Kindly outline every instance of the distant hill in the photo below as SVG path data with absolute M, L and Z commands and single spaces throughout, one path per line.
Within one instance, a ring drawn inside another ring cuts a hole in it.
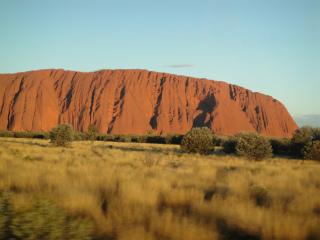
M 185 133 L 193 127 L 205 126 L 211 128 L 216 134 L 229 135 L 244 131 L 255 131 L 268 136 L 279 136 L 284 137 L 291 136 L 297 127 L 293 119 L 283 104 L 270 96 L 254 92 L 238 86 L 219 81 L 209 80 L 143 70 L 103 70 L 95 72 L 79 72 L 59 70 L 42 70 L 11 74 L 0 74 L 0 129 L 5 129 L 17 131 L 47 131 L 59 123 L 70 123 L 77 131 L 86 131 L 89 124 L 94 124 L 100 132 L 116 134 L 144 134 L 151 132 L 160 134 L 175 133 Z
M 320 114 L 306 114 L 304 115 L 295 115 L 294 118 L 299 127 L 308 125 L 309 126 L 316 127 L 320 127 Z

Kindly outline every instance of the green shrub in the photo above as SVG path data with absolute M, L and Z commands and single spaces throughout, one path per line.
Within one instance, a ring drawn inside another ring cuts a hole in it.
M 106 134 L 98 134 L 96 138 L 98 141 L 114 141 L 115 136 L 114 135 Z
M 225 137 L 220 136 L 216 136 L 216 139 L 215 137 L 214 142 L 215 146 L 218 146 L 223 147 L 224 142 L 228 139 Z
M 312 135 L 312 141 L 320 141 L 320 128 L 313 128 Z
M 320 141 L 320 128 L 314 128 L 306 126 L 301 128 L 297 129 L 293 136 L 291 140 L 291 154 L 297 157 L 305 157 L 306 151 L 305 151 L 307 148 L 310 149 L 313 141 Z
M 147 136 L 145 135 L 138 135 L 140 136 L 136 136 L 135 139 L 138 143 L 146 143 L 147 141 Z
M 44 139 L 48 139 L 49 137 L 49 133 L 45 132 L 36 132 L 26 131 L 14 132 L 5 130 L 1 130 L 0 133 L 0 137 L 6 137 L 23 138 L 33 138 Z
M 180 147 L 185 151 L 191 153 L 209 154 L 214 148 L 214 144 L 213 144 L 215 136 L 213 134 L 209 128 L 203 127 L 201 128 L 194 128 L 189 131 L 183 138 Z
M 135 135 L 131 135 L 131 142 L 137 143 L 138 141 L 138 137 Z
M 3 131 L 0 131 L 0 137 L 6 137 L 23 138 L 32 138 L 47 139 L 49 138 L 49 134 L 45 132 L 36 132 L 26 131 L 14 132 L 5 130 L 1 130 Z
M 98 132 L 98 131 L 94 125 L 92 124 L 91 123 L 88 127 L 86 134 L 86 139 L 92 141 L 96 140 Z
M 127 135 L 116 135 L 113 140 L 113 141 L 118 142 L 131 142 L 131 136 Z
M 273 138 L 269 139 L 269 140 L 272 147 L 273 153 L 275 155 L 285 155 L 287 156 L 291 154 L 291 143 L 290 139 L 284 138 Z
M 167 134 L 165 137 L 165 143 L 168 144 L 181 144 L 183 137 L 183 135 L 175 134 Z
M 313 130 L 311 127 L 303 127 L 296 130 L 291 140 L 291 154 L 297 157 L 302 157 L 303 155 L 302 150 L 306 144 L 312 140 L 312 136 Z
M 18 132 L 14 132 L 13 135 L 14 138 L 35 138 L 44 139 L 48 139 L 49 135 L 48 133 L 44 132 L 38 132 L 24 131 L 20 131 Z
M 131 142 L 133 138 L 135 138 L 134 136 L 126 135 L 120 135 L 104 134 L 98 134 L 96 138 L 98 141 L 102 141 L 119 142 Z
M 0 137 L 14 137 L 14 133 L 10 131 L 4 130 L 0 130 Z
M 168 144 L 172 144 L 172 140 L 174 136 L 173 134 L 167 134 L 165 137 L 165 143 Z
M 82 132 L 73 132 L 73 140 L 76 141 L 80 141 L 87 140 L 86 135 L 86 133 Z
M 146 142 L 149 143 L 153 143 L 162 144 L 166 143 L 165 141 L 165 137 L 160 135 L 150 135 L 146 137 Z
M 14 137 L 17 138 L 32 138 L 34 137 L 34 133 L 30 131 L 22 131 L 18 132 L 14 132 Z
M 236 147 L 236 151 L 238 155 L 246 157 L 249 159 L 256 160 L 261 160 L 268 157 L 272 156 L 272 148 L 270 142 L 265 138 L 255 133 L 243 133 L 236 135 L 237 140 Z
M 47 132 L 36 132 L 34 133 L 32 138 L 39 139 L 49 139 L 49 133 Z
M 320 160 L 320 141 L 318 140 L 314 140 L 316 141 L 310 141 L 306 144 L 302 150 L 302 152 L 304 159 L 319 160 Z
M 66 146 L 71 142 L 72 142 L 74 138 L 74 134 L 71 126 L 67 124 L 61 124 L 52 129 L 50 133 L 50 137 L 51 143 L 52 143 L 58 146 Z
M 170 134 L 166 136 L 151 134 L 153 135 L 122 135 L 102 134 L 97 134 L 95 139 L 98 141 L 102 141 L 121 142 L 127 142 L 144 143 L 148 143 L 169 144 L 180 144 L 182 140 L 183 136 L 184 135 L 172 135 Z
M 104 140 L 106 136 L 106 134 L 97 134 L 96 140 L 99 141 L 106 141 Z
M 237 141 L 236 137 L 232 136 L 233 137 L 230 137 L 226 139 L 222 140 L 222 148 L 223 152 L 227 153 L 228 154 L 236 153 L 236 147 Z
M 140 137 L 136 135 L 132 135 L 131 138 L 131 142 L 138 143 L 139 138 Z

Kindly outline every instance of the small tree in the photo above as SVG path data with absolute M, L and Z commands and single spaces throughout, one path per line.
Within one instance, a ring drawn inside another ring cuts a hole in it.
M 314 140 L 316 141 L 311 141 L 306 144 L 303 149 L 302 152 L 304 159 L 307 159 L 316 160 L 320 161 L 320 141 L 318 140 Z
M 73 131 L 71 126 L 67 124 L 60 124 L 62 125 L 57 125 L 56 127 L 52 129 L 50 133 L 50 137 L 51 143 L 52 143 L 58 146 L 62 146 L 64 147 L 68 145 L 69 143 L 73 141 Z
M 203 128 L 194 128 L 189 131 L 183 138 L 180 147 L 185 151 L 191 153 L 209 154 L 214 148 L 214 140 L 215 136 L 214 135 L 209 128 L 205 127 L 201 127 Z
M 272 156 L 272 149 L 271 145 L 269 141 L 263 137 L 255 133 L 241 133 L 236 136 L 237 140 L 236 147 L 236 151 L 238 155 L 247 157 L 248 159 L 257 160 L 261 160 L 268 157 Z
M 273 154 L 276 155 L 290 155 L 291 153 L 291 143 L 290 139 L 284 138 L 270 138 L 269 140 L 273 150 Z
M 296 156 L 298 157 L 302 157 L 303 155 L 302 150 L 306 144 L 312 140 L 313 129 L 310 127 L 306 127 L 308 126 L 304 127 L 303 127 L 296 130 L 291 140 L 291 153 Z
M 291 153 L 296 156 L 299 157 L 304 157 L 305 159 L 306 149 L 310 149 L 310 147 L 314 141 L 320 141 L 320 128 L 314 128 L 306 126 L 296 130 L 291 140 Z
M 90 124 L 88 127 L 88 129 L 86 135 L 87 140 L 93 141 L 96 140 L 96 139 L 98 132 L 96 128 L 93 124 Z
M 313 128 L 312 133 L 312 141 L 320 141 L 320 128 Z

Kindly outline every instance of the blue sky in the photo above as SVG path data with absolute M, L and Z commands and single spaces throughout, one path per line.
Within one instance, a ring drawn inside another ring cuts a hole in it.
M 292 114 L 320 114 L 320 1 L 316 0 L 146 0 L 30 0 L 0 0 L 0 73 L 23 71 L 47 68 L 62 68 L 71 70 L 90 71 L 108 68 L 138 68 L 222 80 L 271 95 L 283 102 Z

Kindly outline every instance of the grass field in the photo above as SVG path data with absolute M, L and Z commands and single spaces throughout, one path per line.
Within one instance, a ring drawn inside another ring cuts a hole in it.
M 185 154 L 180 151 L 179 146 L 169 145 L 95 142 L 75 142 L 68 148 L 54 147 L 46 140 L 0 138 L 0 239 L 107 239 L 122 240 L 163 239 L 167 240 L 242 239 L 320 239 L 320 163 L 307 161 L 273 158 L 260 162 L 253 162 L 233 156 L 226 156 L 220 153 L 208 156 Z

